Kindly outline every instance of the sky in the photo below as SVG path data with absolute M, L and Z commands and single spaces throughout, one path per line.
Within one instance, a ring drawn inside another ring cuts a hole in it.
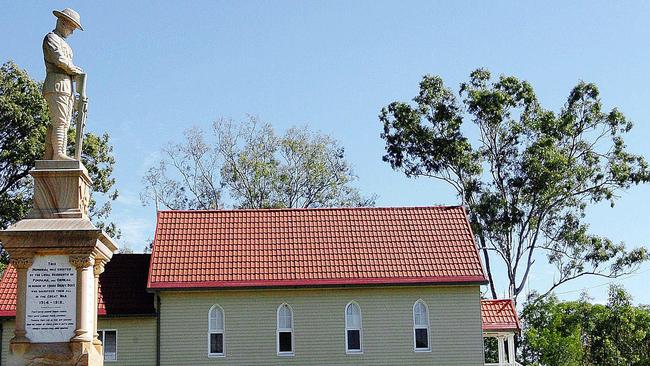
M 338 139 L 359 178 L 357 186 L 365 194 L 378 194 L 377 206 L 419 206 L 460 203 L 451 189 L 440 182 L 424 179 L 408 179 L 381 160 L 384 150 L 378 114 L 381 108 L 394 100 L 407 101 L 416 96 L 422 75 L 439 74 L 454 91 L 475 68 L 486 67 L 496 75 L 512 75 L 530 81 L 544 107 L 558 111 L 573 86 L 582 80 L 598 84 L 605 108 L 619 107 L 636 125 L 626 140 L 630 151 L 650 157 L 650 51 L 649 2 L 615 1 L 372 1 L 104 1 L 0 1 L 0 64 L 11 59 L 38 81 L 44 78 L 41 44 L 43 36 L 55 26 L 52 10 L 71 7 L 80 13 L 85 32 L 76 31 L 68 41 L 74 51 L 74 62 L 88 72 L 89 131 L 110 134 L 116 160 L 115 175 L 120 196 L 114 204 L 112 218 L 123 231 L 119 244 L 139 252 L 153 236 L 156 209 L 143 206 L 139 198 L 143 173 L 160 158 L 160 149 L 172 141 L 180 141 L 184 130 L 194 126 L 207 128 L 220 117 L 242 120 L 250 113 L 271 124 L 280 132 L 294 126 L 305 126 Z M 592 232 L 633 246 L 650 245 L 650 185 L 625 191 L 613 209 L 604 203 L 587 210 Z M 587 277 L 560 287 L 557 291 L 562 299 L 576 299 L 585 288 L 596 302 L 606 302 L 608 279 Z M 624 285 L 632 294 L 636 303 L 650 304 L 647 282 L 650 278 L 650 264 L 644 264 L 637 274 L 612 282 Z M 553 276 L 553 271 L 540 256 L 526 288 L 546 290 Z

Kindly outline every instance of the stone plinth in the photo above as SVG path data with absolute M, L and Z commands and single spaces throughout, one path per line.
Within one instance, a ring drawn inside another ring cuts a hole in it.
M 79 342 L 75 343 L 68 343 L 28 344 L 30 343 L 16 344 L 12 343 L 10 347 L 10 353 L 7 358 L 7 364 L 10 366 L 20 366 L 24 365 L 35 366 L 66 366 L 103 365 L 103 351 L 101 345 L 94 345 L 88 342 Z
M 36 161 L 35 168 L 30 173 L 34 179 L 34 206 L 28 214 L 28 218 L 80 218 L 87 217 L 91 182 L 87 171 L 81 162 L 75 160 L 69 161 L 49 160 Z
M 98 366 L 103 365 L 102 346 L 97 334 L 97 308 L 98 278 L 107 262 L 117 250 L 117 245 L 88 219 L 87 211 L 90 182 L 86 169 L 78 161 L 39 161 L 31 173 L 35 182 L 34 206 L 27 218 L 0 232 L 0 240 L 7 251 L 17 272 L 17 293 L 14 337 L 10 340 L 10 353 L 7 358 L 8 365 L 55 365 L 59 366 L 78 365 Z

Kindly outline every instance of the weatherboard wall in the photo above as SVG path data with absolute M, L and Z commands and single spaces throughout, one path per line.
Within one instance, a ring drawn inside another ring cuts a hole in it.
M 117 329 L 117 362 L 105 362 L 105 365 L 122 366 L 128 366 L 137 365 L 142 366 L 155 365 L 156 361 L 156 321 L 155 317 L 115 317 L 111 318 L 99 318 L 98 328 L 103 329 Z
M 13 319 L 11 320 L 2 320 L 2 331 L 1 335 L 2 339 L 1 350 L 1 357 L 0 362 L 2 366 L 7 365 L 7 356 L 9 352 L 9 343 L 10 339 L 14 337 L 14 331 L 15 323 Z
M 400 364 L 419 365 L 482 365 L 484 360 L 480 308 L 479 286 L 431 287 L 394 287 L 372 288 L 254 290 L 161 291 L 161 365 L 267 365 L 271 364 L 294 365 L 396 365 Z M 363 355 L 347 355 L 345 349 L 344 309 L 347 303 L 354 300 L 359 304 L 362 313 L 363 333 Z M 293 308 L 295 347 L 295 356 L 276 356 L 276 310 L 283 302 L 288 304 Z M 221 305 L 225 314 L 225 357 L 210 358 L 207 353 L 208 311 L 215 304 Z M 429 307 L 431 330 L 431 352 L 414 352 L 412 306 L 419 299 L 423 299 Z

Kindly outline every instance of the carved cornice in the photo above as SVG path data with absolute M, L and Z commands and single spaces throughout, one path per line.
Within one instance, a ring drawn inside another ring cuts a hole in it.
M 86 268 L 92 266 L 93 266 L 94 262 L 95 262 L 93 257 L 87 256 L 70 256 L 69 259 L 70 264 L 75 267 L 79 269 L 80 268 Z
M 33 258 L 31 257 L 12 257 L 10 260 L 11 265 L 15 268 L 18 269 L 27 269 L 31 266 L 33 262 Z

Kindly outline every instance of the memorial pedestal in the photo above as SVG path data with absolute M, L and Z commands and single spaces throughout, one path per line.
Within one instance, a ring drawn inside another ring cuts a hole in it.
M 58 365 L 103 365 L 103 355 L 101 343 L 97 338 L 97 306 L 98 276 L 117 248 L 111 239 L 91 223 L 87 215 L 90 181 L 86 170 L 79 161 L 39 161 L 31 174 L 34 178 L 34 207 L 25 219 L 0 232 L 0 239 L 11 258 L 10 262 L 17 269 L 17 290 L 15 335 L 10 344 L 9 365 Z

